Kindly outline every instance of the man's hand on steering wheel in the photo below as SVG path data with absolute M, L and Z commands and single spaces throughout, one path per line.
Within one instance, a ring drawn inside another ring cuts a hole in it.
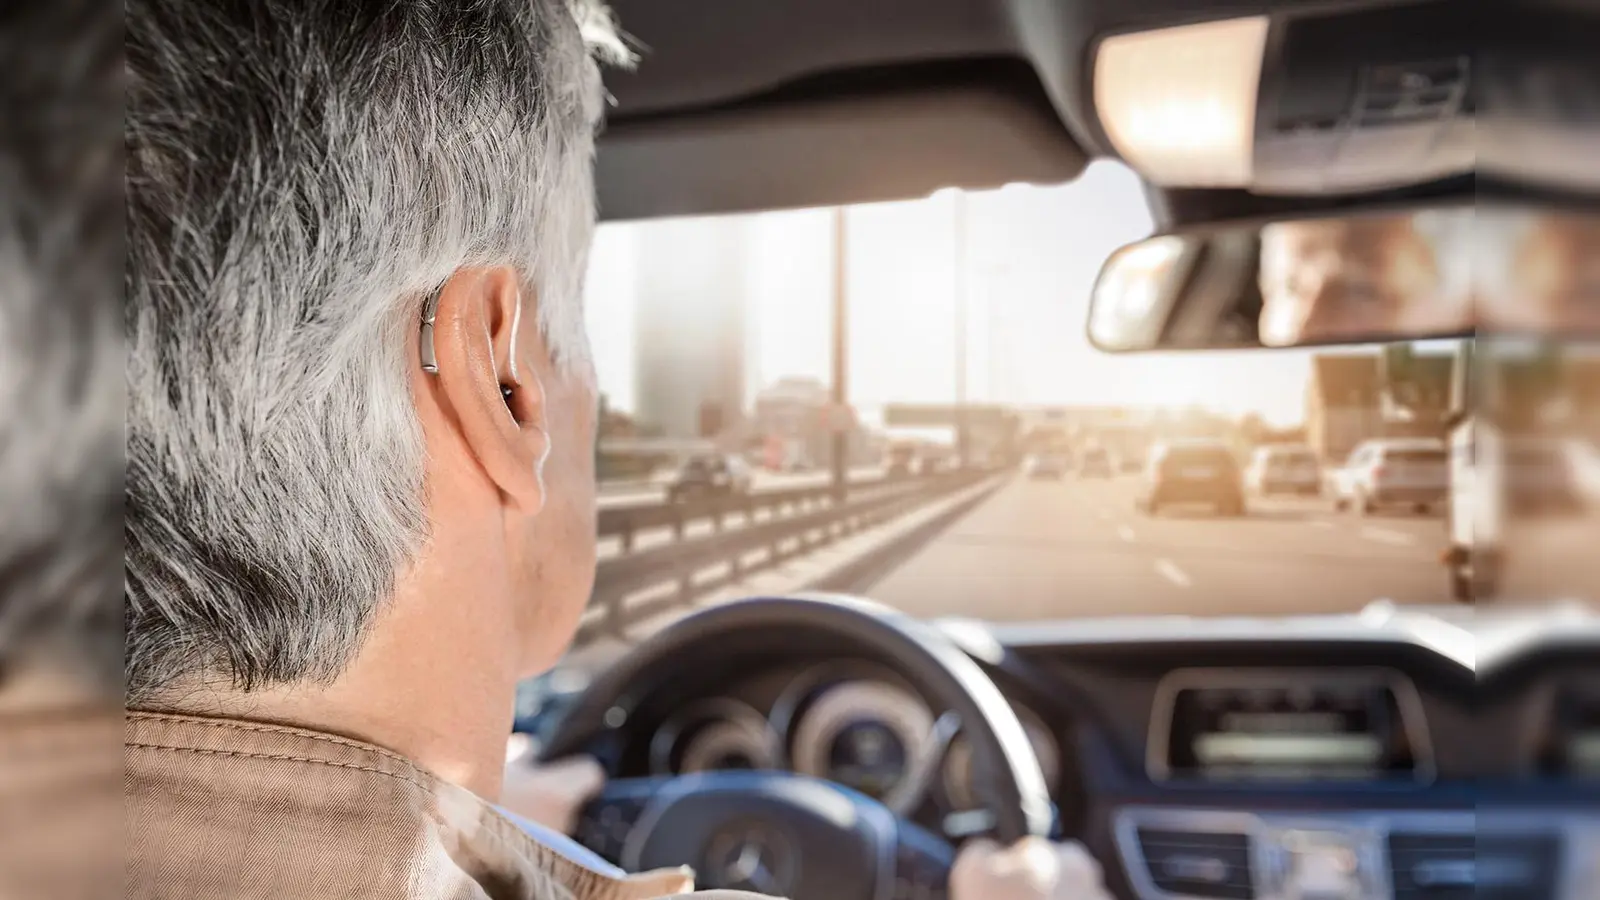
M 526 758 L 511 760 L 506 767 L 501 796 L 501 806 L 514 813 L 550 830 L 569 835 L 573 833 L 581 808 L 598 795 L 605 785 L 606 774 L 599 762 L 589 756 L 575 756 L 542 764 Z
M 1103 884 L 1101 866 L 1082 845 L 1076 842 L 1057 843 L 1030 835 L 1006 848 L 982 838 L 969 841 L 961 847 L 951 873 L 950 893 L 953 900 L 1107 900 L 1114 900 Z

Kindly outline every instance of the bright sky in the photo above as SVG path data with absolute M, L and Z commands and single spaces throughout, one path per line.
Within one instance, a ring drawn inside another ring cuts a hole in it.
M 1151 233 L 1151 224 L 1140 185 L 1120 164 L 1100 162 L 1071 184 L 1049 187 L 1017 186 L 966 195 L 967 265 L 958 265 L 955 240 L 959 198 L 951 191 L 920 200 L 849 207 L 847 213 L 852 401 L 867 410 L 889 402 L 947 403 L 955 398 L 954 342 L 958 289 L 963 273 L 968 294 L 968 395 L 972 401 L 1041 405 L 1197 405 L 1232 413 L 1255 410 L 1274 423 L 1291 424 L 1301 419 L 1309 351 L 1108 355 L 1091 348 L 1085 335 L 1088 299 L 1097 270 L 1113 249 Z M 829 378 L 834 211 L 821 209 L 753 214 L 719 220 L 736 232 L 743 259 L 729 261 L 727 278 L 741 280 L 746 310 L 746 394 L 787 375 Z M 635 355 L 638 303 L 651 301 L 637 274 L 639 250 L 662 224 L 646 222 L 602 225 L 593 250 L 587 293 L 589 325 L 603 391 L 615 407 L 632 410 L 636 393 Z

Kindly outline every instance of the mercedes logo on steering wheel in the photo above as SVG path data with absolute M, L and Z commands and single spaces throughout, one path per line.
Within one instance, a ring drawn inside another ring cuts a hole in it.
M 719 831 L 709 844 L 703 869 L 706 887 L 749 891 L 761 894 L 782 896 L 792 888 L 798 861 L 794 844 L 780 832 L 766 824 L 747 821 L 728 826 Z

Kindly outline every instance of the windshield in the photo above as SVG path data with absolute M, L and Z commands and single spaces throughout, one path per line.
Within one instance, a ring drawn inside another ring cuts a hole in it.
M 973 616 L 994 621 L 1157 615 L 1265 617 L 1356 613 L 1376 600 L 1449 609 L 1456 602 L 1441 555 L 1451 544 L 1449 453 L 1461 344 L 1452 341 L 1240 352 L 1106 354 L 1087 340 L 1088 303 L 1098 269 L 1115 249 L 1152 232 L 1145 197 L 1132 173 L 1099 162 L 1074 184 L 933 195 L 919 200 L 848 207 L 606 224 L 598 231 L 588 284 L 589 323 L 606 415 L 596 454 L 601 491 L 601 574 L 592 619 L 616 604 L 638 604 L 626 618 L 654 622 L 722 597 L 817 587 L 860 594 L 921 616 Z M 749 485 L 736 495 L 706 494 L 664 516 L 650 511 L 662 492 L 650 479 L 705 445 L 749 463 Z M 608 573 L 643 553 L 659 554 L 657 585 L 613 582 Z M 680 545 L 698 569 L 691 582 L 664 548 Z M 1586 449 L 1599 427 L 1568 435 Z M 584 638 L 615 633 L 597 624 Z

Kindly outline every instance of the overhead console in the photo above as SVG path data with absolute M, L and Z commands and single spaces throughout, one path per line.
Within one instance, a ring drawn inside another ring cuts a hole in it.
M 1097 46 L 1094 70 L 1094 109 L 1112 147 L 1147 179 L 1168 188 L 1245 189 L 1256 195 L 1305 198 L 1385 191 L 1444 181 L 1473 172 L 1477 163 L 1476 122 L 1483 76 L 1478 21 L 1447 0 L 1356 8 L 1324 5 L 1108 35 Z
M 1267 44 L 1259 90 L 1255 131 L 1252 189 L 1264 193 L 1311 194 L 1379 189 L 1460 174 L 1474 168 L 1477 61 L 1478 23 L 1455 4 L 1438 2 L 1289 17 L 1279 22 Z

